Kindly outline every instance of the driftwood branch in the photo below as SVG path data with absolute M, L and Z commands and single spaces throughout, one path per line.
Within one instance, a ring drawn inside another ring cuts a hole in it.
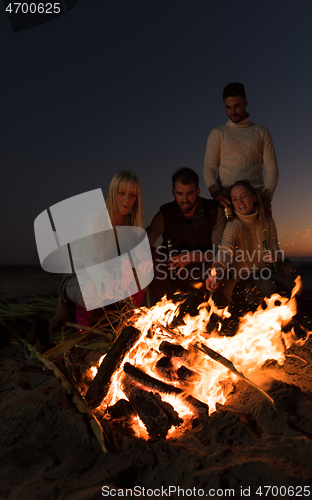
M 208 347 L 204 343 L 197 342 L 195 345 L 196 348 L 206 354 L 214 360 L 227 368 L 239 377 L 246 381 L 250 385 L 257 389 L 270 403 L 276 411 L 275 403 L 273 399 L 262 389 L 256 384 L 246 377 L 245 377 L 243 373 L 239 372 L 235 367 L 232 362 L 217 352 Z

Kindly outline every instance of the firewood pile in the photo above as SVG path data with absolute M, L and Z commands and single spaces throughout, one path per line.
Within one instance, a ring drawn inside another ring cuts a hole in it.
M 180 361 L 188 357 L 189 352 L 179 345 L 164 341 L 159 345 L 159 350 L 163 355 L 156 364 L 156 374 L 168 380 L 166 382 L 147 374 L 144 370 L 135 366 L 128 362 L 123 363 L 123 374 L 121 380 L 122 389 L 132 408 L 132 414 L 136 413 L 145 425 L 150 437 L 154 439 L 165 438 L 171 426 L 180 426 L 183 422 L 171 404 L 165 402 L 161 397 L 166 394 L 182 396 L 186 405 L 190 408 L 196 418 L 204 414 L 208 415 L 208 405 L 200 401 L 187 393 L 187 381 L 194 378 L 195 373 L 184 366 L 175 369 L 172 361 L 176 358 Z M 115 342 L 103 361 L 85 396 L 86 400 L 91 408 L 95 408 L 99 406 L 108 392 L 112 375 L 119 369 L 129 351 L 141 336 L 141 332 L 133 327 L 128 327 L 121 334 Z M 108 414 L 114 414 L 114 406 L 108 409 Z M 169 383 L 173 380 L 179 384 L 173 385 Z
M 165 439 L 185 431 L 204 415 L 207 416 L 223 405 L 238 379 L 242 379 L 253 387 L 275 409 L 273 398 L 255 383 L 253 376 L 269 359 L 282 366 L 285 359 L 285 351 L 296 342 L 305 342 L 296 337 L 292 328 L 285 328 L 285 324 L 291 325 L 292 318 L 296 313 L 296 300 L 277 296 L 266 300 L 266 306 L 243 318 L 236 334 L 226 338 L 222 333 L 222 318 L 230 316 L 226 309 L 217 309 L 212 300 L 201 305 L 197 316 L 186 315 L 177 321 L 181 304 L 164 299 L 153 307 L 137 309 L 131 317 L 127 313 L 115 328 L 111 319 L 106 317 L 105 328 L 98 325 L 79 333 L 68 324 L 71 328 L 57 345 L 42 355 L 26 342 L 27 346 L 61 381 L 64 388 L 73 394 L 77 409 L 88 416 L 92 428 L 104 452 L 106 440 L 106 423 L 111 427 L 114 422 L 127 421 L 135 435 L 154 440 Z M 212 314 L 220 319 L 220 325 L 213 331 L 208 327 Z

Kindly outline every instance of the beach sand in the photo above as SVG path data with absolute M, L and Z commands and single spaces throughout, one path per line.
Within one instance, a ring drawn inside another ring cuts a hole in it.
M 262 369 L 261 375 L 266 381 L 265 387 L 275 402 L 277 411 L 251 387 L 241 381 L 236 384 L 234 391 L 225 404 L 209 417 L 203 415 L 181 438 L 154 442 L 125 436 L 118 425 L 109 424 L 104 431 L 112 438 L 108 453 L 104 454 L 95 438 L 85 417 L 78 412 L 70 396 L 55 377 L 39 360 L 30 358 L 28 350 L 12 337 L 1 335 L 0 382 L 1 391 L 0 410 L 0 439 L 1 443 L 0 500 L 89 500 L 134 496 L 141 498 L 165 498 L 170 492 L 172 498 L 187 497 L 242 498 L 242 488 L 250 498 L 268 498 L 293 498 L 312 496 L 312 340 L 308 340 L 303 346 L 293 346 L 288 353 L 297 357 L 287 357 L 283 368 L 272 364 Z M 1 268 L 0 300 L 39 295 L 57 295 L 60 275 L 50 275 L 39 268 L 10 268 Z M 298 303 L 307 322 L 312 315 L 311 275 L 307 269 L 304 277 L 305 289 Z

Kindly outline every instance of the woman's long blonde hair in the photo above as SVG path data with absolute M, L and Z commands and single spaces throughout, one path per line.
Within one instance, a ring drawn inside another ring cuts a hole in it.
M 131 225 L 136 226 L 143 227 L 143 214 L 142 191 L 141 182 L 137 175 L 131 171 L 121 171 L 114 175 L 110 183 L 106 199 L 106 206 L 112 222 L 115 226 L 117 206 L 117 198 L 118 190 L 127 189 L 129 188 L 134 190 L 136 194 L 136 200 L 131 210 L 130 216 L 131 218 Z
M 269 243 L 269 227 L 267 218 L 265 214 L 261 197 L 256 189 L 252 186 L 248 180 L 241 180 L 234 183 L 229 189 L 230 196 L 233 188 L 238 186 L 242 186 L 246 188 L 252 196 L 256 196 L 256 200 L 254 203 L 255 207 L 255 211 L 258 211 L 258 217 L 260 229 L 260 237 L 268 243 Z M 231 201 L 232 212 L 234 217 L 237 218 L 237 216 Z M 247 243 L 248 242 L 248 234 L 244 234 Z M 247 244 L 247 249 L 249 245 Z

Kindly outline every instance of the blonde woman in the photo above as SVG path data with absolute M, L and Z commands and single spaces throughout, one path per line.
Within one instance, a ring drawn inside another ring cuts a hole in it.
M 256 294 L 262 296 L 269 296 L 277 290 L 276 283 L 279 279 L 276 273 L 276 262 L 279 267 L 285 264 L 282 258 L 282 253 L 279 249 L 275 224 L 272 218 L 266 218 L 260 196 L 248 181 L 243 180 L 231 185 L 230 194 L 234 217 L 232 221 L 227 223 L 219 250 L 212 266 L 211 274 L 206 281 L 206 288 L 215 291 L 221 283 L 225 283 L 223 290 L 223 295 L 228 302 L 233 304 L 239 301 L 242 296 L 247 295 L 249 303 L 254 301 Z M 283 279 L 285 287 L 291 286 L 294 277 L 290 275 Z
M 142 192 L 141 183 L 136 174 L 130 171 L 119 171 L 112 179 L 109 187 L 105 205 L 101 206 L 90 214 L 85 222 L 81 237 L 76 244 L 73 253 L 73 261 L 76 274 L 70 278 L 66 286 L 66 293 L 69 298 L 76 303 L 76 323 L 86 326 L 91 326 L 91 317 L 95 308 L 120 300 L 123 291 L 129 289 L 134 280 L 132 264 L 123 248 L 131 249 L 137 242 L 143 223 Z M 145 293 L 144 289 L 133 295 L 133 300 L 137 306 L 141 306 Z M 152 263 L 148 260 L 140 263 L 140 269 L 145 273 L 152 268 Z M 125 255 L 119 259 L 118 255 Z

